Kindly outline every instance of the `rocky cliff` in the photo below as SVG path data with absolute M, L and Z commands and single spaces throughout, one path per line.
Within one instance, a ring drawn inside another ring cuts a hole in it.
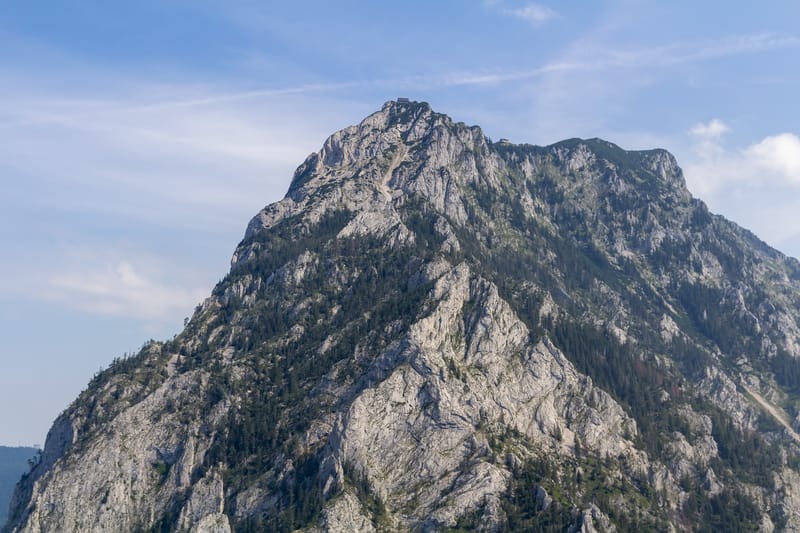
M 335 133 L 297 169 L 286 197 L 255 215 L 235 252 L 230 271 L 173 341 L 148 345 L 98 375 L 52 426 L 41 461 L 16 489 L 9 531 L 490 531 L 795 530 L 800 529 L 800 436 L 800 266 L 732 223 L 711 213 L 688 193 L 677 161 L 664 150 L 629 152 L 603 140 L 572 139 L 546 147 L 491 142 L 478 128 L 458 123 L 418 102 L 389 102 L 359 124 Z

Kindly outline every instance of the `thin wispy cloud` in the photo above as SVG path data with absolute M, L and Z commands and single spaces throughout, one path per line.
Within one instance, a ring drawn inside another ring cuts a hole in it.
M 539 27 L 557 17 L 557 13 L 552 9 L 543 5 L 532 3 L 519 8 L 506 9 L 502 10 L 505 14 L 525 20 L 535 27 Z
M 711 41 L 690 42 L 692 41 L 671 43 L 666 45 L 636 50 L 622 50 L 610 53 L 605 64 L 609 66 L 667 66 L 762 52 L 800 47 L 800 37 L 792 35 L 780 35 L 769 33 L 732 36 Z
M 800 48 L 800 37 L 767 34 L 731 37 L 715 41 L 695 42 L 677 42 L 661 46 L 630 49 L 596 46 L 588 47 L 586 51 L 530 68 L 510 71 L 445 73 L 432 76 L 413 76 L 396 79 L 378 79 L 361 83 L 387 87 L 398 86 L 411 88 L 422 87 L 476 86 L 507 83 L 536 78 L 552 74 L 587 73 L 612 69 L 641 68 L 650 69 L 748 54 L 752 54 L 783 49 Z
M 196 107 L 278 96 L 328 92 L 365 86 L 375 82 L 355 80 L 336 83 L 308 84 L 278 88 L 274 88 L 214 94 L 202 97 L 158 102 L 131 107 L 123 110 L 130 113 L 184 107 Z
M 276 199 L 285 191 L 270 194 L 267 188 L 286 189 L 293 170 L 329 133 L 311 122 L 294 120 L 291 103 L 284 98 L 229 93 L 222 96 L 151 102 L 125 98 L 115 101 L 106 99 L 48 100 L 27 99 L 20 106 L 20 97 L 6 99 L 12 104 L 0 104 L 0 112 L 6 119 L 1 123 L 0 168 L 42 183 L 58 197 L 62 206 L 74 200 L 82 204 L 84 199 L 104 197 L 104 192 L 119 191 L 94 205 L 100 210 L 116 206 L 121 212 L 128 203 L 143 205 L 171 204 L 170 212 L 175 219 L 183 218 L 182 208 L 231 211 L 249 206 L 253 212 L 260 206 L 252 203 L 254 191 L 262 191 L 264 202 Z
M 516 7 L 509 7 L 506 3 L 501 0 L 484 0 L 483 4 L 485 8 L 495 10 L 504 15 L 520 19 L 525 21 L 537 28 L 558 17 L 557 12 L 548 6 L 536 3 L 528 3 L 522 6 Z
M 4 264 L 1 268 L 0 297 L 13 300 L 23 297 L 75 312 L 142 320 L 152 323 L 173 324 L 177 318 L 185 316 L 209 294 L 213 281 L 206 280 L 203 272 L 194 267 L 193 260 L 178 250 L 161 250 L 159 254 L 151 247 L 157 243 L 119 244 L 95 238 L 91 244 L 78 236 L 67 240 L 57 240 L 47 249 L 32 248 L 27 250 L 29 262 Z M 18 247 L 9 242 L 9 253 L 15 253 Z
M 145 274 L 129 260 L 122 259 L 100 265 L 88 265 L 82 270 L 56 273 L 49 277 L 43 291 L 38 294 L 40 298 L 78 310 L 103 315 L 121 316 L 149 320 L 174 320 L 175 316 L 186 314 L 208 294 L 208 287 L 183 288 L 173 283 L 163 281 Z

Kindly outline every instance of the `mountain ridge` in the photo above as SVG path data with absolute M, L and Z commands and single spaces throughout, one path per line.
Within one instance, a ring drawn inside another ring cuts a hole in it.
M 455 122 L 421 102 L 387 102 L 379 111 L 333 135 L 298 167 L 285 198 L 253 216 L 233 255 L 230 270 L 174 341 L 146 344 L 140 353 L 101 372 L 53 426 L 40 463 L 17 489 L 9 531 L 40 531 L 53 526 L 83 530 L 336 531 L 477 529 L 504 532 L 550 526 L 584 530 L 760 528 L 766 530 L 800 527 L 798 444 L 754 402 L 753 391 L 773 408 L 798 416 L 800 389 L 800 266 L 692 198 L 675 158 L 665 150 L 627 151 L 600 139 L 570 139 L 544 147 L 490 141 L 478 127 Z

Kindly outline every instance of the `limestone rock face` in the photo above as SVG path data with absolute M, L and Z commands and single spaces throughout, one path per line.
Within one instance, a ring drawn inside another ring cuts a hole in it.
M 53 425 L 41 461 L 16 489 L 8 531 L 303 531 L 310 532 L 479 530 L 528 531 L 550 527 L 571 531 L 798 529 L 798 437 L 792 428 L 800 382 L 800 264 L 767 247 L 748 232 L 713 214 L 689 194 L 676 160 L 664 150 L 629 152 L 600 139 L 572 139 L 546 147 L 493 143 L 476 127 L 464 126 L 418 102 L 389 102 L 362 122 L 334 134 L 298 167 L 285 199 L 264 208 L 249 223 L 227 274 L 173 341 L 147 344 L 137 356 L 117 361 L 99 375 Z

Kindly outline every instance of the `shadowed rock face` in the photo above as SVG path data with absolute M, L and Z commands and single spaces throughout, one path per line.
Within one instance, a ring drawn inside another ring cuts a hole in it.
M 492 143 L 478 128 L 456 123 L 422 103 L 389 103 L 359 124 L 335 133 L 298 168 L 286 197 L 255 215 L 233 257 L 230 271 L 173 341 L 147 344 L 140 353 L 103 371 L 53 425 L 41 462 L 17 489 L 8 528 L 12 531 L 436 531 L 461 528 L 491 531 L 525 531 L 550 526 L 573 531 L 800 528 L 798 446 L 786 425 L 796 419 L 800 384 L 799 265 L 691 198 L 674 157 L 662 150 L 629 152 L 603 140 L 569 140 L 546 147 Z

